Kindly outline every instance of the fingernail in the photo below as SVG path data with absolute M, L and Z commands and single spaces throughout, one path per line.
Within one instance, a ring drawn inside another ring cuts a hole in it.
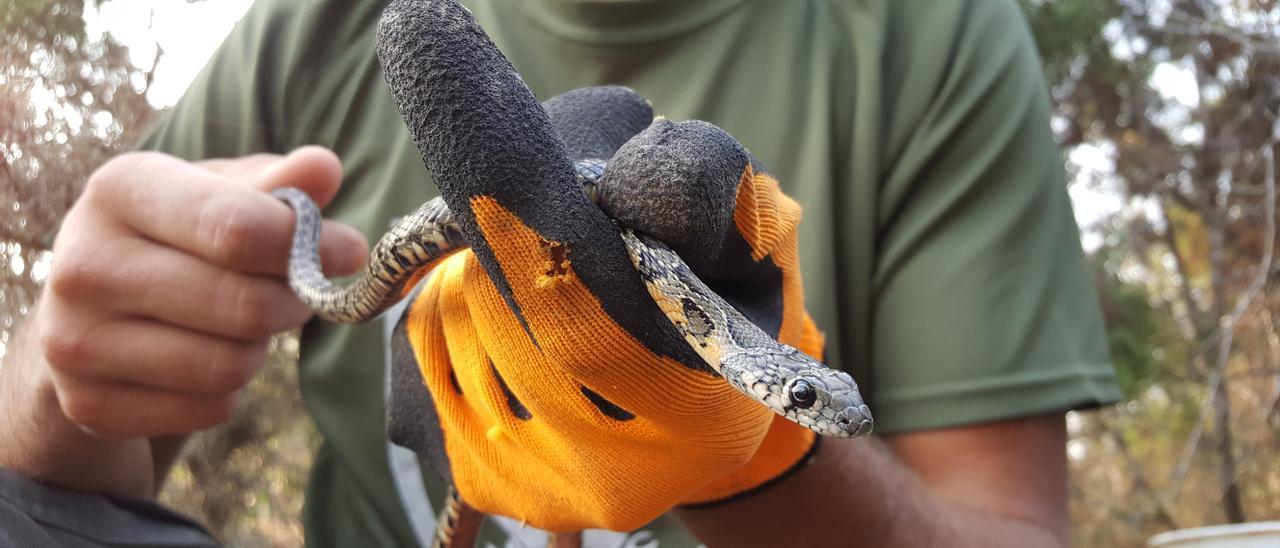
M 72 422 L 73 425 L 82 432 L 90 436 L 101 439 L 102 435 L 92 428 L 82 425 L 78 423 Z

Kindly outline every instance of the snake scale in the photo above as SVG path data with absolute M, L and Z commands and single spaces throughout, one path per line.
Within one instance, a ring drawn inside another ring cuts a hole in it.
M 863 404 L 854 380 L 846 373 L 829 368 L 793 347 L 777 342 L 707 287 L 668 245 L 623 227 L 620 232 L 631 260 L 653 300 L 697 354 L 737 390 L 789 419 L 824 436 L 846 437 L 870 434 L 873 424 L 869 409 Z M 376 243 L 365 271 L 357 281 L 345 288 L 334 284 L 324 277 L 319 258 L 320 211 L 307 194 L 295 188 L 280 188 L 272 193 L 295 210 L 296 226 L 291 249 L 288 273 L 290 286 L 300 299 L 322 318 L 340 323 L 356 323 L 372 319 L 403 298 L 426 271 L 442 258 L 469 245 L 442 198 L 432 199 L 401 220 Z M 455 492 L 451 492 L 437 530 L 436 545 L 447 546 L 464 539 L 453 537 L 459 521 L 475 521 L 475 511 L 466 507 Z M 606 167 L 600 160 L 586 160 L 575 163 L 578 181 L 593 201 L 597 201 L 596 186 Z

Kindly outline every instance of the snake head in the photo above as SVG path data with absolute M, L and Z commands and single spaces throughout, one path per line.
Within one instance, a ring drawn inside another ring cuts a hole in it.
M 739 390 L 770 408 L 776 413 L 821 435 L 835 437 L 852 437 L 870 434 L 873 428 L 873 418 L 852 377 L 843 371 L 831 369 L 796 349 L 786 345 L 779 344 L 772 348 L 756 347 L 725 358 L 721 366 L 721 374 Z
M 873 428 L 873 420 L 869 408 L 864 402 L 852 378 L 846 372 L 824 368 L 793 375 L 783 386 L 783 415 L 821 435 L 837 437 L 852 437 L 870 434 Z

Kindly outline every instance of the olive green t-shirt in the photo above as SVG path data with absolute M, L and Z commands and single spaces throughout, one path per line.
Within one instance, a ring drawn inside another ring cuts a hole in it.
M 475 0 L 464 2 L 541 99 L 578 87 L 610 83 L 634 87 L 669 119 L 705 119 L 726 129 L 762 160 L 804 208 L 801 249 L 807 307 L 828 338 L 829 363 L 852 373 L 864 388 L 882 434 L 959 425 L 1102 404 L 1118 399 L 1102 323 L 1067 195 L 1062 158 L 1052 140 L 1048 97 L 1033 42 L 1013 0 L 938 2 L 930 0 L 634 0 Z M 373 52 L 374 29 L 382 2 L 268 0 L 252 7 L 183 99 L 144 145 L 190 159 L 285 151 L 309 143 L 333 148 L 345 164 L 345 186 L 325 214 L 352 224 L 374 240 L 391 220 L 436 195 L 385 86 Z M 307 496 L 307 541 L 314 546 L 386 546 L 411 544 L 426 523 L 405 483 L 421 482 L 415 460 L 388 449 L 384 434 L 384 327 L 377 322 L 351 327 L 313 322 L 303 332 L 302 394 L 324 437 Z

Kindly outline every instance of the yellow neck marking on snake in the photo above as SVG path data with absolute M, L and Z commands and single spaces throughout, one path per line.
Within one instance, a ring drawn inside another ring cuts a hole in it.
M 684 303 L 661 290 L 653 281 L 645 279 L 644 284 L 647 290 L 665 316 L 675 325 L 686 341 L 704 361 L 719 373 L 723 355 L 723 348 L 712 337 L 699 337 L 691 327 L 697 320 L 686 315 Z

